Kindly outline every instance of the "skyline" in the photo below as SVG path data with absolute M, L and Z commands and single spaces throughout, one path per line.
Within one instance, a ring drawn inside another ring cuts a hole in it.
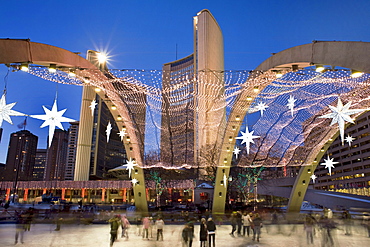
M 32 41 L 48 44 L 76 52 L 80 52 L 83 58 L 88 48 L 100 51 L 108 50 L 111 57 L 109 67 L 113 69 L 155 69 L 160 70 L 163 64 L 187 56 L 193 52 L 193 34 L 192 17 L 203 9 L 209 9 L 219 24 L 224 35 L 225 63 L 225 70 L 252 70 L 274 53 L 298 45 L 310 43 L 314 40 L 370 41 L 370 34 L 365 32 L 370 24 L 362 19 L 370 8 L 370 2 L 358 0 L 357 5 L 345 5 L 346 1 L 327 1 L 319 5 L 286 1 L 287 5 L 283 6 L 275 1 L 265 1 L 261 3 L 245 3 L 245 1 L 234 1 L 234 5 L 227 5 L 222 1 L 189 1 L 173 4 L 169 1 L 137 3 L 123 3 L 116 1 L 101 7 L 98 1 L 89 1 L 88 7 L 83 3 L 67 1 L 62 5 L 55 6 L 55 3 L 30 3 L 22 0 L 16 3 L 1 3 L 0 15 L 7 21 L 1 23 L 2 38 L 28 38 Z M 57 91 L 58 97 L 58 110 L 67 109 L 63 116 L 79 120 L 81 90 L 79 86 L 58 84 L 40 79 L 20 71 L 10 72 L 7 78 L 7 104 L 17 102 L 13 110 L 32 115 L 43 114 L 42 104 L 51 109 Z M 4 122 L 2 127 L 4 128 L 0 149 L 0 162 L 5 163 L 10 134 L 19 130 L 16 125 L 24 121 L 24 117 L 11 117 L 14 125 Z M 46 149 L 48 128 L 39 129 L 43 121 L 28 118 L 26 128 L 39 137 L 38 147 Z M 8 70 L 5 65 L 0 65 L 1 89 L 5 87 L 5 78 Z M 69 125 L 63 124 L 66 130 Z M 27 89 L 19 91 L 19 88 Z

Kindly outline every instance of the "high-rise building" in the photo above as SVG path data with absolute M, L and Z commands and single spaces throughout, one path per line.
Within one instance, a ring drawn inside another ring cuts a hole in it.
M 350 142 L 345 141 L 343 145 L 340 137 L 336 138 L 327 150 L 327 155 L 324 155 L 320 163 L 324 163 L 324 159 L 332 158 L 334 162 L 338 162 L 334 166 L 330 175 L 327 169 L 322 165 L 318 165 L 315 174 L 317 178 L 314 184 L 314 189 L 328 190 L 340 192 L 364 195 L 370 196 L 370 134 L 369 130 L 370 116 L 370 112 L 366 112 L 357 118 L 354 125 L 353 123 L 345 129 L 345 137 L 351 137 L 352 141 Z
M 53 138 L 52 142 L 50 146 L 47 150 L 47 156 L 44 176 L 44 180 L 48 181 L 51 180 L 64 180 L 65 176 L 65 172 L 67 156 L 68 140 L 68 131 L 63 130 L 59 129 L 56 129 Z
M 33 179 L 33 170 L 35 162 L 36 153 L 37 147 L 38 137 L 33 134 L 27 130 L 22 130 L 11 134 L 9 144 L 6 165 L 4 169 L 4 181 L 27 181 Z
M 35 163 L 33 169 L 33 180 L 37 181 L 41 181 L 44 179 L 44 175 L 46 163 L 47 153 L 47 149 L 37 149 L 36 152 Z
M 202 150 L 215 148 L 216 150 L 219 145 L 220 136 L 226 120 L 225 107 L 219 107 L 225 104 L 223 96 L 224 92 L 224 81 L 223 77 L 224 65 L 223 38 L 221 30 L 216 20 L 208 10 L 202 10 L 194 18 L 194 53 L 184 58 L 163 65 L 162 92 L 163 99 L 162 106 L 161 158 L 161 162 L 173 165 L 194 164 L 199 162 L 198 158 Z M 212 85 L 212 87 L 207 86 L 207 84 Z M 178 88 L 178 90 L 173 90 L 173 88 Z
M 65 180 L 74 180 L 74 172 L 76 159 L 77 145 L 79 122 L 71 122 L 68 131 L 68 140 L 67 157 L 65 173 Z

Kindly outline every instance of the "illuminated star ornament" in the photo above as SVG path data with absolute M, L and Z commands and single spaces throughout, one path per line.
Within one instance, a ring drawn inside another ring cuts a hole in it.
M 3 120 L 7 121 L 8 123 L 13 124 L 11 119 L 10 116 L 25 116 L 27 115 L 10 109 L 17 103 L 14 103 L 6 104 L 6 100 L 5 93 L 4 93 L 1 98 L 0 101 L 0 127 L 2 126 Z
M 134 166 L 136 166 L 135 161 L 130 158 L 131 159 L 127 161 L 126 166 L 126 170 L 130 171 L 129 172 L 129 177 L 131 177 L 131 170 L 134 170 Z
M 105 133 L 106 131 L 107 142 L 108 144 L 110 136 L 112 128 L 112 126 L 109 120 L 107 127 L 106 126 L 106 130 Z
M 258 103 L 258 105 L 254 108 L 258 111 L 260 111 L 262 117 L 264 112 L 268 107 L 265 103 L 260 102 L 262 103 Z
M 345 139 L 345 140 L 349 145 L 350 147 L 351 145 L 351 143 L 356 139 L 351 136 L 349 134 Z
M 94 115 L 94 111 L 96 107 L 98 104 L 98 102 L 97 104 L 94 98 L 93 102 L 92 100 L 89 107 L 91 110 L 91 115 L 93 116 Z
M 46 121 L 39 127 L 42 128 L 48 126 L 49 126 L 49 146 L 50 148 L 52 141 L 56 126 L 60 129 L 64 130 L 63 127 L 61 123 L 64 122 L 73 122 L 77 121 L 63 116 L 64 112 L 68 109 L 66 109 L 59 111 L 57 109 L 57 101 L 55 100 L 51 110 L 48 109 L 44 106 L 42 106 L 45 112 L 45 115 L 31 115 L 30 117 Z
M 318 177 L 314 174 L 313 173 L 310 177 L 312 180 L 314 184 L 315 182 L 315 181 L 317 178 Z
M 237 160 L 238 156 L 238 155 L 241 151 L 238 147 L 234 147 L 236 148 L 233 150 L 234 155 L 235 154 Z
M 293 113 L 296 100 L 294 97 L 295 96 L 290 95 L 289 100 L 288 98 L 288 103 L 287 105 L 291 112 L 291 116 L 293 117 Z
M 254 143 L 253 139 L 261 137 L 259 136 L 255 136 L 253 135 L 254 131 L 249 132 L 248 127 L 246 127 L 246 132 L 243 132 L 241 131 L 242 136 L 237 137 L 234 139 L 240 139 L 242 140 L 241 144 L 246 143 L 247 154 L 249 154 L 249 150 L 251 142 L 252 143 Z
M 325 168 L 327 168 L 329 172 L 329 173 L 331 177 L 331 172 L 332 170 L 330 169 L 335 168 L 334 165 L 334 164 L 338 164 L 340 162 L 334 162 L 332 157 L 331 160 L 329 156 L 327 157 L 329 158 L 323 160 L 326 162 L 319 164 L 321 165 L 325 165 Z
M 139 181 L 135 178 L 131 180 L 132 184 L 134 185 L 138 184 Z
M 122 141 L 123 141 L 123 137 L 127 134 L 123 128 L 122 129 L 118 134 L 120 136 L 121 140 Z
M 339 127 L 342 144 L 344 143 L 344 131 L 345 123 L 346 121 L 354 124 L 354 120 L 349 116 L 354 114 L 363 112 L 367 110 L 368 109 L 349 109 L 351 105 L 351 101 L 347 103 L 347 104 L 343 106 L 342 102 L 339 97 L 338 100 L 337 107 L 336 107 L 329 105 L 329 109 L 333 112 L 319 117 L 320 118 L 332 118 L 332 121 L 330 125 L 336 124 L 337 122 Z

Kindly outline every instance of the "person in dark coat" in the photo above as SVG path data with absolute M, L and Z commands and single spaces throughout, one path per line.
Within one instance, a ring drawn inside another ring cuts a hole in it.
M 207 237 L 208 234 L 207 229 L 206 220 L 205 218 L 201 218 L 200 228 L 199 237 L 200 243 L 200 247 L 206 247 Z
M 207 246 L 211 247 L 212 245 L 212 241 L 213 243 L 213 247 L 215 247 L 215 237 L 216 225 L 211 217 L 209 217 L 207 223 L 207 229 L 208 233 L 209 245 Z
M 230 218 L 230 220 L 232 228 L 232 232 L 230 234 L 233 238 L 234 236 L 234 232 L 236 231 L 237 221 L 237 216 L 236 212 L 233 212 Z
M 259 241 L 261 232 L 262 224 L 262 220 L 259 214 L 257 213 L 255 214 L 254 215 L 252 219 L 253 225 L 253 242 L 256 238 L 259 243 Z
M 115 215 L 113 218 L 109 219 L 110 227 L 110 231 L 111 237 L 110 242 L 110 246 L 113 246 L 114 241 L 118 238 L 117 237 L 118 230 L 121 224 L 121 219 L 120 215 Z

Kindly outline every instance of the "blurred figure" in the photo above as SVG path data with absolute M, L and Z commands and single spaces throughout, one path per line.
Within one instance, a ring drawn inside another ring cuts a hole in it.
M 110 246 L 113 246 L 114 241 L 117 239 L 117 235 L 118 231 L 119 228 L 121 223 L 120 216 L 121 215 L 115 215 L 115 216 L 108 220 L 108 221 L 110 224 L 110 236 L 111 234 L 110 242 Z
M 345 233 L 345 235 L 351 235 L 351 229 L 352 219 L 351 215 L 348 210 L 345 210 L 342 214 L 342 219 L 344 227 Z
M 255 241 L 257 239 L 258 243 L 260 237 L 262 225 L 262 220 L 259 214 L 257 213 L 256 212 L 253 216 L 252 220 L 253 228 L 253 239 L 251 240 Z
M 307 214 L 305 218 L 304 227 L 305 233 L 306 231 L 307 244 L 313 244 L 314 229 L 316 222 L 315 218 L 310 214 Z
M 128 234 L 128 230 L 130 227 L 130 223 L 126 216 L 127 215 L 122 215 L 121 220 L 121 225 L 122 229 L 121 238 L 126 237 L 127 240 L 129 238 Z
M 201 218 L 200 227 L 199 237 L 200 243 L 200 247 L 206 247 L 207 239 L 208 232 L 207 231 L 206 219 L 205 218 Z
M 154 224 L 153 217 L 149 217 L 149 229 L 148 227 L 149 234 L 147 235 L 150 235 L 150 238 L 153 238 L 153 226 Z
M 365 214 L 364 212 L 363 215 L 363 221 L 362 223 L 367 231 L 368 236 L 370 239 L 370 216 Z
M 213 247 L 215 247 L 215 237 L 216 225 L 211 217 L 209 218 L 208 219 L 207 223 L 207 227 L 209 243 L 208 247 L 211 247 L 212 245 L 212 241 L 213 243 Z
M 328 246 L 333 246 L 334 244 L 333 238 L 332 235 L 332 230 L 336 228 L 336 226 L 335 222 L 331 219 L 325 216 L 323 216 L 320 220 L 319 222 L 320 226 L 322 229 L 322 245 L 323 247 Z
M 237 223 L 237 234 L 239 238 L 241 236 L 242 222 L 242 215 L 241 211 L 237 211 L 236 213 Z
M 232 228 L 232 230 L 230 234 L 233 238 L 234 236 L 234 232 L 236 231 L 237 221 L 237 217 L 236 212 L 234 212 L 231 214 L 230 221 Z
M 19 239 L 22 244 L 25 242 L 23 242 L 24 236 L 25 226 L 24 224 L 26 215 L 22 212 L 18 213 L 19 212 L 15 211 L 16 228 L 15 237 L 15 244 L 17 244 Z
M 31 224 L 33 219 L 34 211 L 35 210 L 31 207 L 29 207 L 27 211 L 25 213 L 25 231 L 30 231 Z
M 163 222 L 162 218 L 158 218 L 158 221 L 157 219 L 155 223 L 157 230 L 157 241 L 159 241 L 160 237 L 162 242 L 163 240 L 163 236 L 164 220 Z
M 148 231 L 149 233 L 150 222 L 149 217 L 144 217 L 142 223 L 143 232 L 142 236 L 143 240 L 145 237 L 148 241 L 149 240 L 149 236 L 148 233 L 149 235 Z
M 142 221 L 140 217 L 137 217 L 136 221 L 137 229 L 137 236 L 140 236 L 141 234 L 142 225 Z
M 245 213 L 244 214 L 242 217 L 243 229 L 243 236 L 245 236 L 246 231 L 247 233 L 248 238 L 250 235 L 250 228 L 252 220 L 251 217 L 252 213 L 243 212 Z
M 191 220 L 188 224 L 188 235 L 189 247 L 192 247 L 192 245 L 194 237 L 194 224 Z
M 185 225 L 182 231 L 182 241 L 183 245 L 182 246 L 184 247 L 188 247 L 188 243 L 189 239 L 188 237 L 189 233 L 187 232 L 189 232 L 189 228 L 188 224 L 185 224 Z

